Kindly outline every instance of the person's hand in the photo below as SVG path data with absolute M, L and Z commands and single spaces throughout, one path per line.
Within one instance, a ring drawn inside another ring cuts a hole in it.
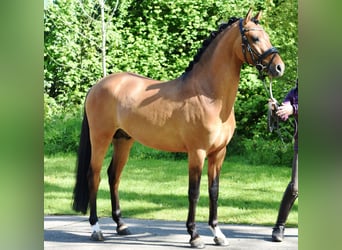
M 276 113 L 281 119 L 285 121 L 286 120 L 287 120 L 289 116 L 293 114 L 293 107 L 290 102 L 284 102 L 286 103 L 282 103 L 281 107 L 280 105 L 277 111 L 276 112 Z
M 273 98 L 274 99 L 270 98 L 268 101 L 269 103 L 269 107 L 270 105 L 271 110 L 277 110 L 278 106 L 278 104 L 277 100 Z

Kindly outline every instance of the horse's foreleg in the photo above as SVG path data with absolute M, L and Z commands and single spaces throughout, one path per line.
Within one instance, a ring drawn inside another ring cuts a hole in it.
M 210 203 L 209 220 L 208 224 L 210 228 L 214 235 L 214 242 L 218 245 L 228 245 L 228 242 L 225 236 L 222 232 L 218 226 L 217 211 L 217 205 L 219 190 L 219 178 L 221 169 L 226 152 L 226 147 L 218 151 L 213 153 L 208 156 L 208 187 Z
M 190 241 L 191 247 L 199 248 L 203 248 L 205 246 L 198 233 L 197 233 L 195 221 L 196 208 L 200 193 L 200 187 L 201 175 L 205 156 L 204 152 L 200 151 L 193 154 L 189 153 L 189 180 L 188 195 L 189 205 L 188 216 L 186 225 L 187 227 L 187 231 L 190 235 Z
M 129 153 L 134 141 L 131 139 L 122 138 L 118 139 L 113 139 L 113 145 L 114 149 L 113 156 L 112 160 L 107 172 L 108 173 L 110 190 L 111 195 L 112 215 L 113 220 L 116 222 L 117 226 L 116 230 L 119 235 L 129 235 L 130 233 L 127 226 L 122 219 L 119 201 L 119 194 L 118 190 L 120 181 L 121 174 L 126 163 L 128 159 Z

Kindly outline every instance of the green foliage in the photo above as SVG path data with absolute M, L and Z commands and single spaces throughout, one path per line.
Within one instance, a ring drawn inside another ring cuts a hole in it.
M 266 164 L 278 166 L 283 165 L 291 166 L 292 162 L 293 152 L 293 148 L 285 144 L 278 140 L 266 140 L 262 138 L 257 139 L 244 139 L 242 144 L 244 148 L 243 148 L 245 159 L 246 161 L 255 165 L 263 164 L 268 163 Z
M 278 49 L 286 67 L 284 76 L 273 80 L 273 93 L 280 103 L 288 90 L 292 87 L 297 76 L 297 30 L 297 0 L 284 1 L 280 0 L 254 1 L 224 1 L 210 0 L 206 1 L 188 0 L 128 0 L 119 2 L 118 9 L 112 15 L 116 0 L 106 3 L 105 14 L 107 37 L 106 45 L 107 59 L 107 73 L 113 73 L 123 71 L 130 71 L 153 78 L 163 80 L 173 79 L 181 75 L 200 47 L 203 40 L 223 22 L 227 21 L 229 17 L 244 17 L 249 8 L 263 11 L 262 25 L 270 36 L 273 45 Z M 58 123 L 54 117 L 55 113 L 65 124 L 65 117 L 77 113 L 81 108 L 88 89 L 102 77 L 101 62 L 101 27 L 99 6 L 93 1 L 60 0 L 50 3 L 44 11 L 44 40 L 45 44 L 44 55 L 44 95 L 45 119 Z M 267 140 L 270 144 L 279 143 L 279 138 L 275 135 L 267 132 L 266 120 L 268 96 L 261 81 L 257 77 L 257 70 L 245 65 L 241 72 L 241 79 L 235 109 L 237 124 L 236 137 L 231 144 L 232 152 L 245 154 L 248 147 L 242 143 L 252 140 L 257 146 Z M 56 140 L 58 132 L 56 126 L 46 125 L 46 147 Z M 282 123 L 284 129 L 291 130 L 291 124 Z M 68 139 L 59 139 L 61 144 L 72 139 L 73 135 Z M 63 147 L 63 152 L 68 148 L 76 148 L 70 144 Z M 61 136 L 68 131 L 61 126 Z M 256 143 L 260 139 L 261 143 Z
M 60 153 L 72 152 L 76 153 L 78 148 L 80 132 L 82 117 L 75 114 L 71 115 L 57 115 L 50 117 L 44 121 L 44 154 L 48 155 Z
M 131 71 L 154 78 L 167 80 L 178 77 L 184 70 L 193 57 L 203 41 L 211 31 L 216 30 L 219 23 L 233 16 L 243 17 L 251 4 L 249 1 L 230 1 L 226 2 L 211 0 L 200 2 L 193 0 L 181 0 L 135 1 L 121 1 L 116 12 L 111 16 L 113 6 L 106 5 L 107 55 L 108 72 Z M 81 104 L 87 91 L 101 76 L 101 30 L 98 6 L 92 1 L 77 1 L 61 0 L 49 5 L 44 14 L 45 30 L 44 36 L 45 42 L 44 60 L 45 64 L 45 92 L 63 106 L 73 106 Z M 279 48 L 287 67 L 286 79 L 292 79 L 296 76 L 297 52 L 297 0 L 289 1 L 254 1 L 252 7 L 263 10 L 264 16 L 263 24 L 270 35 L 275 46 Z M 248 78 L 257 72 L 248 70 L 242 72 L 241 79 Z
M 156 159 L 175 160 L 181 160 L 187 159 L 187 155 L 184 153 L 176 153 L 161 151 L 152 149 L 142 145 L 138 143 L 135 143 L 132 148 L 130 154 L 130 158 L 133 159 L 141 160 Z

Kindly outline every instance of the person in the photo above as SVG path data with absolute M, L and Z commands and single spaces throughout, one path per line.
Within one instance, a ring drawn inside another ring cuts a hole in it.
M 277 108 L 275 100 L 269 100 L 272 102 L 272 106 L 276 109 L 276 114 L 281 120 L 286 121 L 289 116 L 293 115 L 295 122 L 294 145 L 294 153 L 292 165 L 292 172 L 291 179 L 283 195 L 280 205 L 278 213 L 277 220 L 273 228 L 272 235 L 272 241 L 277 242 L 282 242 L 284 238 L 285 226 L 287 218 L 292 207 L 294 203 L 298 196 L 298 78 L 296 81 L 296 86 L 289 91 L 281 105 Z

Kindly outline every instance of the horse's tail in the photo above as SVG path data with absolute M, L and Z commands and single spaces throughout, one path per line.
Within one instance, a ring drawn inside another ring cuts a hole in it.
M 87 116 L 84 110 L 84 115 L 82 123 L 82 127 L 81 131 L 80 140 L 78 151 L 78 156 L 76 165 L 76 182 L 73 193 L 73 209 L 78 212 L 82 212 L 84 215 L 87 211 L 89 200 L 88 174 L 90 165 L 91 151 L 91 147 L 89 130 L 89 126 Z

